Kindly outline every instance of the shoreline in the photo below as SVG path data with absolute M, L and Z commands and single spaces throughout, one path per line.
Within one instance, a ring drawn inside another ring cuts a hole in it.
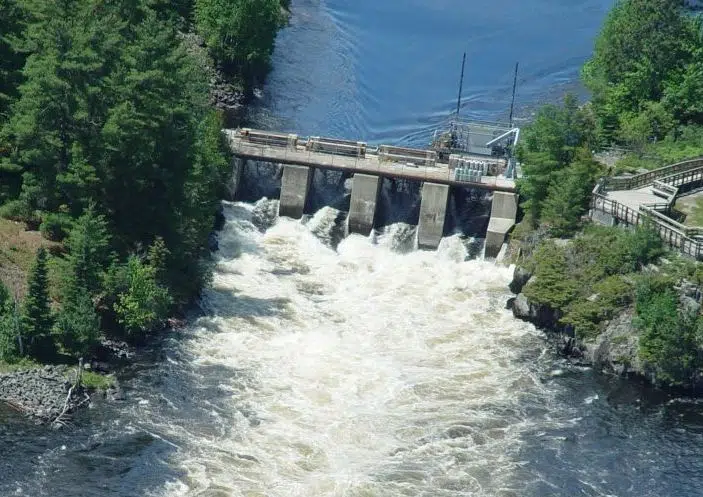
M 603 332 L 595 340 L 584 340 L 575 336 L 574 330 L 560 323 L 560 312 L 548 306 L 531 302 L 522 291 L 532 280 L 532 274 L 517 264 L 509 288 L 513 296 L 506 301 L 506 308 L 512 311 L 514 318 L 531 323 L 546 336 L 547 340 L 558 355 L 567 359 L 576 365 L 590 367 L 600 374 L 614 375 L 635 382 L 643 383 L 666 394 L 697 398 L 703 397 L 703 372 L 698 371 L 689 384 L 683 385 L 670 384 L 659 381 L 653 367 L 639 357 L 638 349 L 640 332 L 633 322 L 634 309 L 630 306 L 623 307 L 613 318 L 606 322 Z M 699 306 L 702 302 L 701 294 L 692 288 L 682 288 L 682 298 L 694 299 Z
M 130 360 L 139 353 L 140 347 L 162 338 L 153 334 L 142 343 L 131 345 L 109 339 L 104 340 L 99 351 L 90 356 L 83 371 L 109 379 L 107 387 L 78 384 L 70 379 L 71 371 L 77 371 L 77 367 L 64 364 L 42 364 L 14 366 L 7 371 L 0 370 L 0 403 L 21 416 L 37 424 L 60 428 L 70 423 L 72 414 L 91 405 L 91 401 L 96 395 L 114 401 L 125 400 L 119 381 L 120 374 L 129 366 Z M 248 107 L 253 101 L 253 88 L 250 95 L 235 82 L 228 79 L 212 58 L 202 37 L 192 32 L 181 32 L 182 43 L 189 52 L 200 60 L 201 69 L 209 76 L 208 105 L 221 113 L 226 127 L 241 125 L 245 118 Z M 225 223 L 221 204 L 212 216 L 213 227 L 206 243 L 210 254 L 219 251 L 217 233 L 223 229 Z M 184 325 L 183 313 L 179 311 L 165 321 L 165 327 L 159 330 L 159 334 L 177 331 Z M 279 30 L 287 24 L 291 14 L 290 10 L 282 7 L 286 21 L 279 26 Z M 185 313 L 197 312 L 197 303 L 192 303 L 185 308 Z M 261 86 L 265 85 L 266 74 L 262 76 Z

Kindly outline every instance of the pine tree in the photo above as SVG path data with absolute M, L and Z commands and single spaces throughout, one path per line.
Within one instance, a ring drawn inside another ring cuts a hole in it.
M 86 291 L 92 296 L 96 296 L 102 289 L 104 270 L 110 260 L 110 237 L 104 216 L 97 214 L 91 205 L 75 223 L 65 243 L 69 253 L 61 263 L 62 301 L 67 302 L 76 302 L 80 292 Z
M 230 75 L 242 77 L 247 90 L 251 90 L 254 84 L 267 70 L 278 27 L 281 21 L 280 11 L 282 3 L 278 0 L 195 0 L 196 23 L 199 31 L 205 39 L 212 54 Z
M 56 352 L 51 333 L 53 318 L 49 303 L 49 297 L 47 263 L 47 255 L 44 248 L 40 247 L 37 252 L 35 262 L 29 275 L 28 286 L 28 292 L 23 305 L 22 322 L 24 333 L 25 344 L 30 355 L 44 360 L 53 358 Z
M 96 311 L 89 292 L 84 288 L 79 288 L 74 293 L 70 302 L 64 302 L 56 323 L 56 332 L 64 346 L 65 350 L 79 357 L 85 356 L 99 341 L 100 337 L 100 319 Z
M 543 205 L 541 221 L 549 227 L 553 236 L 566 236 L 573 233 L 580 226 L 581 216 L 587 211 L 589 195 L 595 184 L 596 177 L 600 171 L 600 166 L 590 156 L 588 151 L 582 150 L 579 157 L 566 168 L 556 175 L 549 187 L 548 193 Z
M 20 321 L 15 300 L 11 297 L 7 288 L 4 284 L 0 283 L 0 361 L 5 362 L 12 362 L 18 358 L 20 352 L 19 347 L 19 341 L 22 333 Z
M 542 214 L 543 205 L 548 195 L 551 185 L 563 179 L 566 169 L 583 147 L 588 148 L 594 140 L 593 133 L 593 125 L 586 110 L 579 109 L 577 99 L 572 95 L 566 95 L 562 106 L 544 105 L 539 111 L 533 123 L 525 129 L 523 141 L 518 151 L 523 167 L 523 176 L 518 183 L 521 195 L 524 200 L 523 205 L 529 219 L 533 224 L 537 224 Z
M 16 96 L 18 86 L 21 80 L 21 69 L 24 62 L 24 54 L 18 50 L 18 40 L 25 26 L 26 13 L 20 4 L 15 0 L 0 0 L 0 46 L 0 125 L 5 120 L 9 105 Z

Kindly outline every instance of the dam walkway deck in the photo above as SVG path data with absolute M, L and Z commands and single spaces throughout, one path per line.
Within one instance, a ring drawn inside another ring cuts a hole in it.
M 312 149 L 305 140 L 296 140 L 292 143 L 281 140 L 250 140 L 238 130 L 224 130 L 230 149 L 235 156 L 244 159 L 344 171 L 351 173 L 360 173 L 383 177 L 414 180 L 423 182 L 428 181 L 433 183 L 514 193 L 516 189 L 515 181 L 499 174 L 495 175 L 486 174 L 467 177 L 457 174 L 456 168 L 451 167 L 451 163 L 442 163 L 431 158 L 431 151 L 416 150 L 382 146 L 366 149 L 356 154 L 342 154 Z M 506 163 L 503 159 L 481 156 L 476 156 L 475 160 L 496 171 L 506 169 Z

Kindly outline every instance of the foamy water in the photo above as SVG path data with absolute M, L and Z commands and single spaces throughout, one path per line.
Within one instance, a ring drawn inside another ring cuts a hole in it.
M 551 392 L 540 384 L 524 355 L 526 347 L 536 349 L 540 343 L 531 327 L 514 320 L 504 306 L 510 269 L 479 261 L 465 261 L 466 249 L 459 238 L 446 238 L 437 252 L 394 253 L 388 244 L 375 245 L 362 236 L 347 237 L 334 252 L 299 222 L 283 218 L 263 234 L 250 223 L 253 205 L 227 204 L 228 223 L 221 237 L 221 254 L 212 289 L 204 300 L 209 315 L 196 321 L 190 344 L 194 371 L 213 367 L 237 372 L 219 385 L 233 413 L 246 406 L 246 415 L 210 420 L 227 426 L 184 435 L 189 426 L 161 427 L 187 444 L 174 458 L 187 476 L 163 490 L 165 495 L 297 496 L 395 496 L 516 495 L 521 484 L 513 478 L 522 435 L 538 421 L 524 415 L 522 405 L 527 395 L 549 403 Z

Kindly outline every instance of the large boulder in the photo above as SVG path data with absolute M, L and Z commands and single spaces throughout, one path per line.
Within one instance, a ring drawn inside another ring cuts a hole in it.
M 520 266 L 516 266 L 514 270 L 513 278 L 509 285 L 510 291 L 515 294 L 520 294 L 523 288 L 528 282 L 533 274 L 526 269 Z
M 645 367 L 638 354 L 639 344 L 639 332 L 632 323 L 634 310 L 630 308 L 623 311 L 608 324 L 603 332 L 594 341 L 583 343 L 586 359 L 599 369 L 610 371 L 620 374 L 633 374 L 646 376 Z
M 559 332 L 564 331 L 562 326 L 558 323 L 561 316 L 559 312 L 546 305 L 530 302 L 524 293 L 519 293 L 517 297 L 512 300 L 512 310 L 515 317 L 532 323 L 539 328 L 545 329 L 549 331 Z
M 525 320 L 530 320 L 531 316 L 531 307 L 529 302 L 524 294 L 520 293 L 517 297 L 513 299 L 512 306 L 513 315 L 517 318 Z

